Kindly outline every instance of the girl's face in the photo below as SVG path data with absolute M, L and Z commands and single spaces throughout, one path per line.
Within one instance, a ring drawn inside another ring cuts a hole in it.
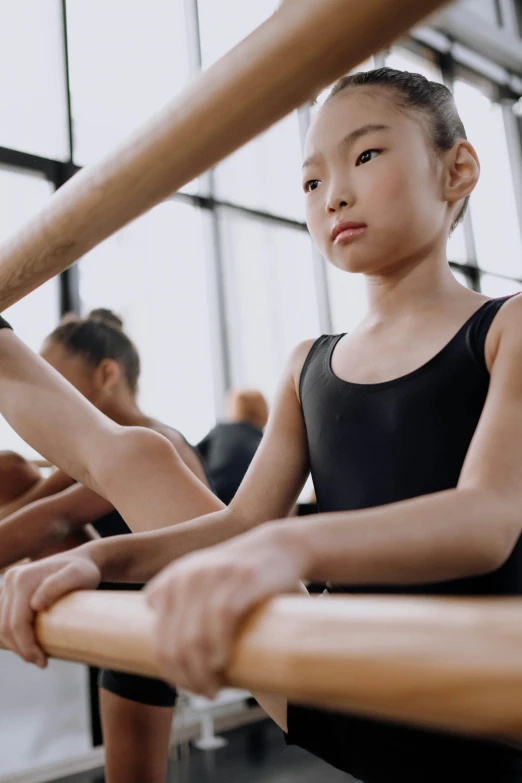
M 444 199 L 442 157 L 429 147 L 428 133 L 419 119 L 395 107 L 392 95 L 379 88 L 368 89 L 354 88 L 340 93 L 323 106 L 311 127 L 306 144 L 303 171 L 303 184 L 306 195 L 307 223 L 314 242 L 326 259 L 344 271 L 381 274 L 420 260 L 436 248 L 445 247 L 453 214 L 452 208 Z

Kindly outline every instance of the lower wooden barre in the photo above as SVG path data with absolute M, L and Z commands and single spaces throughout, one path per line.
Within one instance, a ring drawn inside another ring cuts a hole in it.
M 311 599 L 293 596 L 276 598 L 252 614 L 240 632 L 227 674 L 227 684 L 255 691 L 284 694 L 295 701 L 443 728 L 520 740 L 522 736 L 522 602 L 518 599 L 490 599 L 478 600 L 384 597 L 338 597 Z M 80 592 L 64 598 L 37 619 L 37 634 L 42 647 L 50 656 L 153 676 L 161 676 L 153 650 L 153 615 L 143 596 L 126 593 Z

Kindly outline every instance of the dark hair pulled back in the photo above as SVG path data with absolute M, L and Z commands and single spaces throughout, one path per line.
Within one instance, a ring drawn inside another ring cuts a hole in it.
M 108 309 L 100 308 L 92 311 L 84 318 L 71 314 L 66 315 L 58 326 L 48 337 L 49 342 L 59 343 L 71 354 L 80 356 L 95 369 L 105 359 L 111 359 L 119 363 L 123 370 L 129 387 L 132 392 L 136 394 L 140 372 L 140 361 L 138 352 L 133 343 L 123 330 L 123 322 L 121 318 Z

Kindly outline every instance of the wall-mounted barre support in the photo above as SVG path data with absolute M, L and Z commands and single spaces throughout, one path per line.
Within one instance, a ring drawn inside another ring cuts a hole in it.
M 522 740 L 522 601 L 515 599 L 482 599 L 478 600 L 386 597 L 339 597 L 312 599 L 291 596 L 274 599 L 252 615 L 241 630 L 227 674 L 228 684 L 246 689 L 284 694 L 298 701 L 449 729 Z M 50 656 L 154 676 L 160 676 L 153 648 L 153 614 L 140 594 L 84 592 L 72 594 L 38 617 L 37 632 L 40 643 Z
M 184 93 L 141 129 L 121 148 L 101 162 L 78 173 L 55 194 L 46 208 L 0 248 L 0 312 L 56 274 L 66 269 L 89 250 L 276 122 L 292 110 L 317 95 L 319 91 L 442 5 L 444 0 L 285 0 L 279 10 L 259 28 L 205 73 Z

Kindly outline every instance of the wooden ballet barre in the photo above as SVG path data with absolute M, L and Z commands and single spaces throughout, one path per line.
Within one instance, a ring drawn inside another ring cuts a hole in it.
M 38 458 L 40 459 L 33 459 L 29 461 L 36 467 L 39 468 L 50 468 L 54 467 L 49 461 L 42 458 Z
M 335 597 L 311 599 L 295 596 L 276 598 L 251 615 L 241 630 L 227 674 L 227 684 L 250 690 L 283 694 L 296 701 L 436 727 L 516 740 L 522 739 L 522 602 L 518 599 L 464 599 L 380 597 Z M 153 615 L 141 594 L 81 592 L 66 597 L 37 619 L 37 634 L 42 647 L 50 656 L 153 676 L 160 676 L 153 647 Z
M 79 172 L 55 194 L 43 211 L 0 247 L 0 312 L 58 273 L 66 269 L 88 251 L 131 221 L 150 209 L 302 104 L 313 98 L 326 86 L 393 40 L 427 15 L 445 4 L 444 0 L 285 0 L 279 10 L 253 33 L 206 72 L 176 100 L 169 104 L 114 153 L 95 165 Z

